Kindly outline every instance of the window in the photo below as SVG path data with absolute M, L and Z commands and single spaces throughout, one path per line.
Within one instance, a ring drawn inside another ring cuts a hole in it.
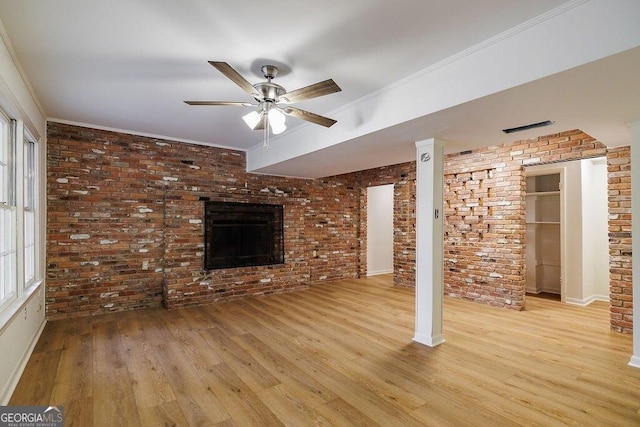
M 14 134 L 15 122 L 7 119 L 4 115 L 0 113 L 0 308 L 17 295 L 16 276 L 17 256 L 16 249 L 16 214 L 15 189 L 15 151 Z
M 38 133 L 27 128 L 22 120 L 14 120 L 0 109 L 0 319 L 5 312 L 10 313 L 35 291 L 37 283 L 41 283 L 44 270 L 41 248 L 45 241 L 39 236 L 44 229 L 39 209 L 41 202 L 42 192 L 40 188 L 42 173 L 39 168 L 43 167 L 38 140 L 31 136 Z
M 23 171 L 24 179 L 24 187 L 23 191 L 24 197 L 24 289 L 35 283 L 36 273 L 36 203 L 37 199 L 36 194 L 36 178 L 37 174 L 36 153 L 37 145 L 29 138 L 25 138 L 24 145 L 24 167 Z

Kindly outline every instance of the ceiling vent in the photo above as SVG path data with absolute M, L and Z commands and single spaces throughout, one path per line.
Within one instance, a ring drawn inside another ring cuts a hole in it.
M 555 122 L 548 120 L 545 121 L 526 125 L 511 128 L 503 129 L 502 131 L 507 134 L 523 131 L 536 128 L 547 126 L 554 124 Z

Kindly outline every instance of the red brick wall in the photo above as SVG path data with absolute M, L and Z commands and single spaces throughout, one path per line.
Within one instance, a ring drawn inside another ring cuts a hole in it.
M 367 187 L 394 184 L 393 253 L 393 264 L 394 270 L 393 274 L 394 284 L 398 286 L 415 286 L 415 204 L 416 200 L 415 189 L 416 172 L 414 162 L 395 165 L 371 169 L 341 176 L 351 181 L 355 181 L 359 191 L 360 200 L 359 205 L 359 244 L 361 249 L 359 263 L 359 276 L 364 277 L 367 273 L 366 250 L 367 244 Z
M 517 162 L 507 161 L 504 167 L 494 166 L 504 161 L 497 151 L 485 151 L 462 156 L 448 157 L 445 167 L 445 293 L 451 296 L 459 297 L 489 304 L 519 309 L 524 305 L 525 274 L 524 257 L 524 177 Z
M 54 123 L 48 124 L 48 154 L 47 317 L 52 319 L 163 305 L 170 308 L 228 299 L 253 294 L 262 294 L 303 288 L 315 283 L 358 276 L 358 233 L 358 191 L 348 177 L 322 180 L 287 179 L 246 173 L 244 154 L 236 151 L 174 142 Z M 285 214 L 285 265 L 203 271 L 203 204 L 201 196 L 216 200 L 283 204 Z
M 630 147 L 624 147 L 609 150 L 607 155 L 609 211 L 609 236 L 610 274 L 611 328 L 619 332 L 631 333 L 633 325 L 632 310 L 632 262 L 631 257 L 632 253 L 631 246 L 631 176 Z
M 244 296 L 304 288 L 310 284 L 366 274 L 366 187 L 394 183 L 394 284 L 402 286 L 415 286 L 415 163 L 409 162 L 315 181 L 246 174 L 244 153 L 52 123 L 48 124 L 48 266 L 47 314 L 49 318 L 69 317 L 164 304 L 171 308 Z M 607 154 L 603 145 L 578 130 L 476 150 L 469 154 L 445 157 L 445 292 L 451 296 L 522 310 L 524 299 L 524 165 Z M 203 205 L 200 196 L 218 200 L 275 203 L 285 205 L 285 265 L 209 271 L 202 270 L 202 227 Z M 608 151 L 609 184 L 612 326 L 613 330 L 631 332 L 630 168 L 628 147 Z
M 525 281 L 525 220 L 524 199 L 525 181 L 524 166 L 563 160 L 573 160 L 606 154 L 606 147 L 581 131 L 575 130 L 497 146 L 483 148 L 464 155 L 459 154 L 447 156 L 445 160 L 445 293 L 452 296 L 519 310 L 524 309 Z
M 525 278 L 525 217 L 524 206 L 525 166 L 555 161 L 572 160 L 607 154 L 605 146 L 579 130 L 575 130 L 512 143 L 479 149 L 467 154 L 447 155 L 445 161 L 445 291 L 448 295 L 518 310 L 524 308 Z M 394 184 L 394 284 L 404 286 L 415 286 L 415 164 L 411 162 L 353 173 L 360 187 L 360 242 L 361 246 L 360 275 L 366 275 L 366 186 Z
M 604 145 L 579 130 L 575 130 L 476 150 L 471 153 L 448 155 L 445 160 L 445 292 L 451 296 L 521 310 L 524 306 L 525 273 L 524 246 L 525 229 L 524 202 L 524 166 L 607 155 L 608 160 L 609 210 L 611 328 L 616 331 L 630 333 L 632 329 L 631 274 L 631 247 L 630 156 L 629 147 L 607 150 Z M 366 274 L 366 186 L 395 184 L 394 211 L 394 284 L 404 286 L 415 286 L 415 163 L 410 162 L 354 173 L 360 189 L 360 243 L 362 247 L 360 266 L 360 275 Z

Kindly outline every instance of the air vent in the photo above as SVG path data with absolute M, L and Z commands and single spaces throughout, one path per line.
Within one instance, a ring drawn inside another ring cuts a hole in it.
M 548 126 L 554 124 L 554 122 L 549 120 L 545 121 L 516 127 L 504 129 L 502 131 L 507 134 L 523 131 L 540 127 Z

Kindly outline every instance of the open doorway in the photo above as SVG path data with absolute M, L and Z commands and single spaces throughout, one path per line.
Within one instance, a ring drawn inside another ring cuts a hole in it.
M 367 258 L 367 276 L 383 274 L 393 273 L 393 231 L 394 201 L 394 184 L 374 186 L 367 188 L 367 246 L 366 250 Z
M 607 169 L 605 157 L 601 157 L 528 167 L 526 169 L 526 221 L 527 225 L 526 244 L 526 290 L 528 295 L 540 294 L 555 295 L 564 302 L 584 306 L 594 301 L 608 301 L 609 285 Z

